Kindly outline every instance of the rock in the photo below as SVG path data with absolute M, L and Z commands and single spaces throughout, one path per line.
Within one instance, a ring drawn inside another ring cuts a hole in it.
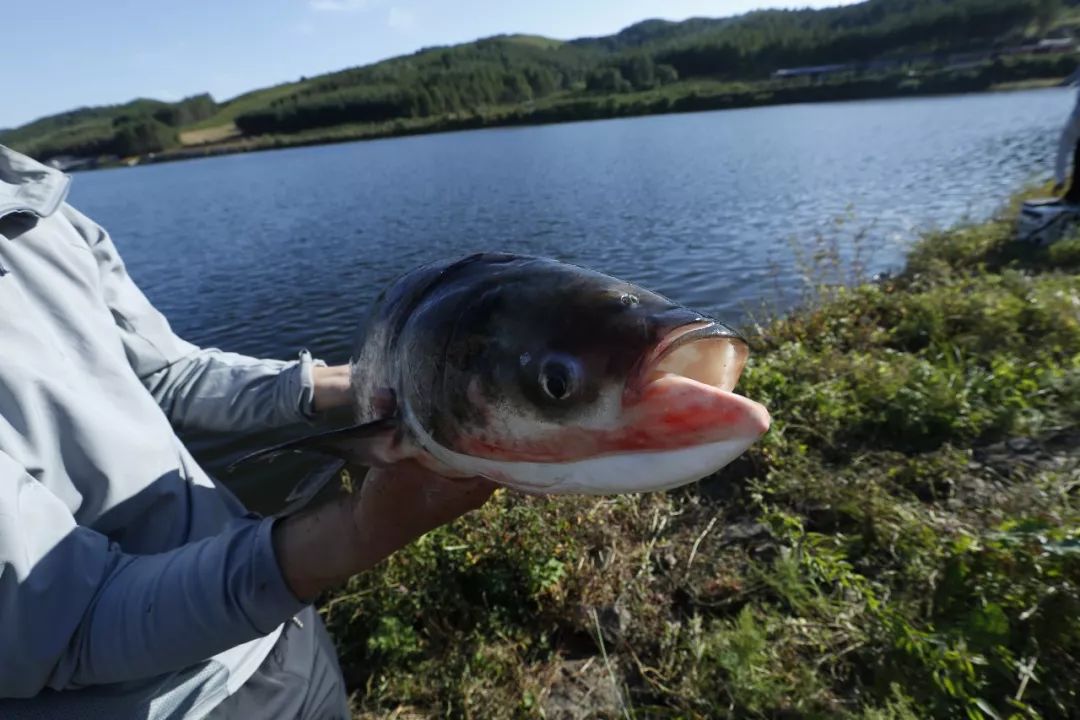
M 1029 454 L 1038 450 L 1038 446 L 1036 442 L 1030 438 L 1024 437 L 1010 438 L 1005 445 L 1013 452 L 1021 454 Z
M 1080 434 L 1072 430 L 1068 430 L 1039 438 L 1017 437 L 975 449 L 973 454 L 976 461 L 987 471 L 1005 480 L 1013 480 L 1044 469 L 1057 470 L 1067 470 L 1080 462 Z
M 726 543 L 733 543 L 747 541 L 770 535 L 769 529 L 763 524 L 747 520 L 745 521 L 736 522 L 725 527 L 721 534 L 721 542 Z
M 542 701 L 543 716 L 549 720 L 574 720 L 618 718 L 622 717 L 623 698 L 619 680 L 621 673 L 616 659 L 609 656 L 608 660 L 611 664 L 610 671 L 602 655 L 584 659 L 563 661 L 557 671 L 554 681 Z M 612 681 L 612 674 L 617 681 Z
M 610 647 L 620 643 L 625 639 L 625 634 L 632 622 L 632 615 L 621 601 L 616 601 L 613 605 L 598 609 L 597 614 L 601 632 L 605 643 Z

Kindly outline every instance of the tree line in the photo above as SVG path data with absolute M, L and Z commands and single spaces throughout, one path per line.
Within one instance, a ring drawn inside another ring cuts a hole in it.
M 655 52 L 657 60 L 672 65 L 682 76 L 713 76 L 741 79 L 764 76 L 779 68 L 837 63 L 855 63 L 912 54 L 931 55 L 984 49 L 1019 41 L 1030 25 L 1048 25 L 1058 12 L 1057 0 L 954 0 L 950 2 L 919 0 L 875 0 L 867 3 L 821 11 L 773 11 L 749 14 L 742 23 L 699 32 L 690 37 L 667 42 Z
M 535 103 L 558 93 L 607 94 L 651 90 L 683 79 L 706 78 L 727 80 L 761 78 L 781 67 L 864 61 L 906 53 L 945 53 L 977 48 L 1018 39 L 1030 26 L 1049 23 L 1058 12 L 1057 0 L 870 0 L 861 4 L 824 10 L 769 10 L 726 19 L 698 19 L 677 23 L 651 20 L 631 27 L 614 36 L 561 43 L 517 36 L 493 38 L 451 48 L 433 48 L 373 65 L 309 80 L 292 93 L 236 117 L 236 125 L 246 134 L 286 133 L 349 123 L 372 123 L 447 115 Z

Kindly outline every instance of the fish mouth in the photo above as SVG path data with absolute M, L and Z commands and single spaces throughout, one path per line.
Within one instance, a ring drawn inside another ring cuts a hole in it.
M 749 344 L 738 334 L 723 324 L 713 321 L 701 320 L 677 328 L 668 333 L 645 359 L 636 382 L 629 384 L 628 390 L 640 392 L 646 385 L 670 376 L 678 376 L 730 393 L 734 390 L 746 364 L 749 354 Z
M 671 330 L 644 359 L 637 375 L 625 388 L 623 399 L 624 423 L 658 447 L 676 447 L 739 439 L 749 445 L 768 430 L 771 420 L 767 409 L 762 405 L 734 392 L 749 357 L 749 345 L 741 336 L 721 323 L 708 320 L 699 320 Z

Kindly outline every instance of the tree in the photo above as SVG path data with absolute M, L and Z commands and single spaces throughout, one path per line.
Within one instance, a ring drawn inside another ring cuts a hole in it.
M 656 81 L 655 74 L 655 65 L 651 56 L 640 53 L 632 56 L 621 64 L 620 69 L 621 73 L 632 86 L 637 89 L 648 89 L 654 86 Z
M 430 93 L 424 87 L 420 87 L 417 93 L 418 114 L 423 117 L 431 116 L 437 112 L 434 102 Z
M 130 156 L 160 151 L 177 144 L 177 134 L 175 129 L 148 116 L 139 118 L 125 118 L 118 123 L 113 142 L 113 153 L 122 156 Z
M 532 88 L 522 73 L 511 73 L 504 76 L 503 81 L 503 90 L 499 98 L 501 102 L 508 103 L 528 101 L 533 98 Z
M 656 78 L 659 85 L 666 85 L 676 82 L 679 78 L 678 72 L 673 66 L 666 64 L 660 64 L 656 66 Z
M 594 71 L 587 76 L 586 87 L 589 91 L 598 92 L 625 92 L 633 88 L 629 82 L 625 79 L 617 68 L 610 67 Z

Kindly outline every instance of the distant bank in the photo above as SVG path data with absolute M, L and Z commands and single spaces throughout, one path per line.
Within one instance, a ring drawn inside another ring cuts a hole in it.
M 1006 92 L 1063 86 L 1069 78 L 1062 76 L 995 80 L 982 73 L 966 73 L 906 82 L 890 77 L 870 78 L 780 86 L 691 82 L 678 84 L 664 90 L 601 97 L 569 98 L 522 107 L 497 108 L 450 114 L 431 118 L 399 119 L 377 123 L 352 123 L 291 133 L 270 133 L 245 137 L 233 124 L 192 132 L 181 147 L 122 158 L 80 159 L 59 166 L 68 171 L 140 165 L 267 150 L 489 128 L 524 126 L 791 104 L 865 100 L 992 92 Z
M 798 103 L 977 92 L 1058 83 L 1075 74 L 1080 56 L 1080 6 L 1037 0 L 868 0 L 835 8 L 759 11 L 726 18 L 693 18 L 678 22 L 647 19 L 610 36 L 560 40 L 532 35 L 500 35 L 451 46 L 430 47 L 378 62 L 261 88 L 220 103 L 206 93 L 175 102 L 141 99 L 120 105 L 80 108 L 0 131 L 0 143 L 67 169 L 137 164 L 264 149 L 491 127 L 525 125 Z

